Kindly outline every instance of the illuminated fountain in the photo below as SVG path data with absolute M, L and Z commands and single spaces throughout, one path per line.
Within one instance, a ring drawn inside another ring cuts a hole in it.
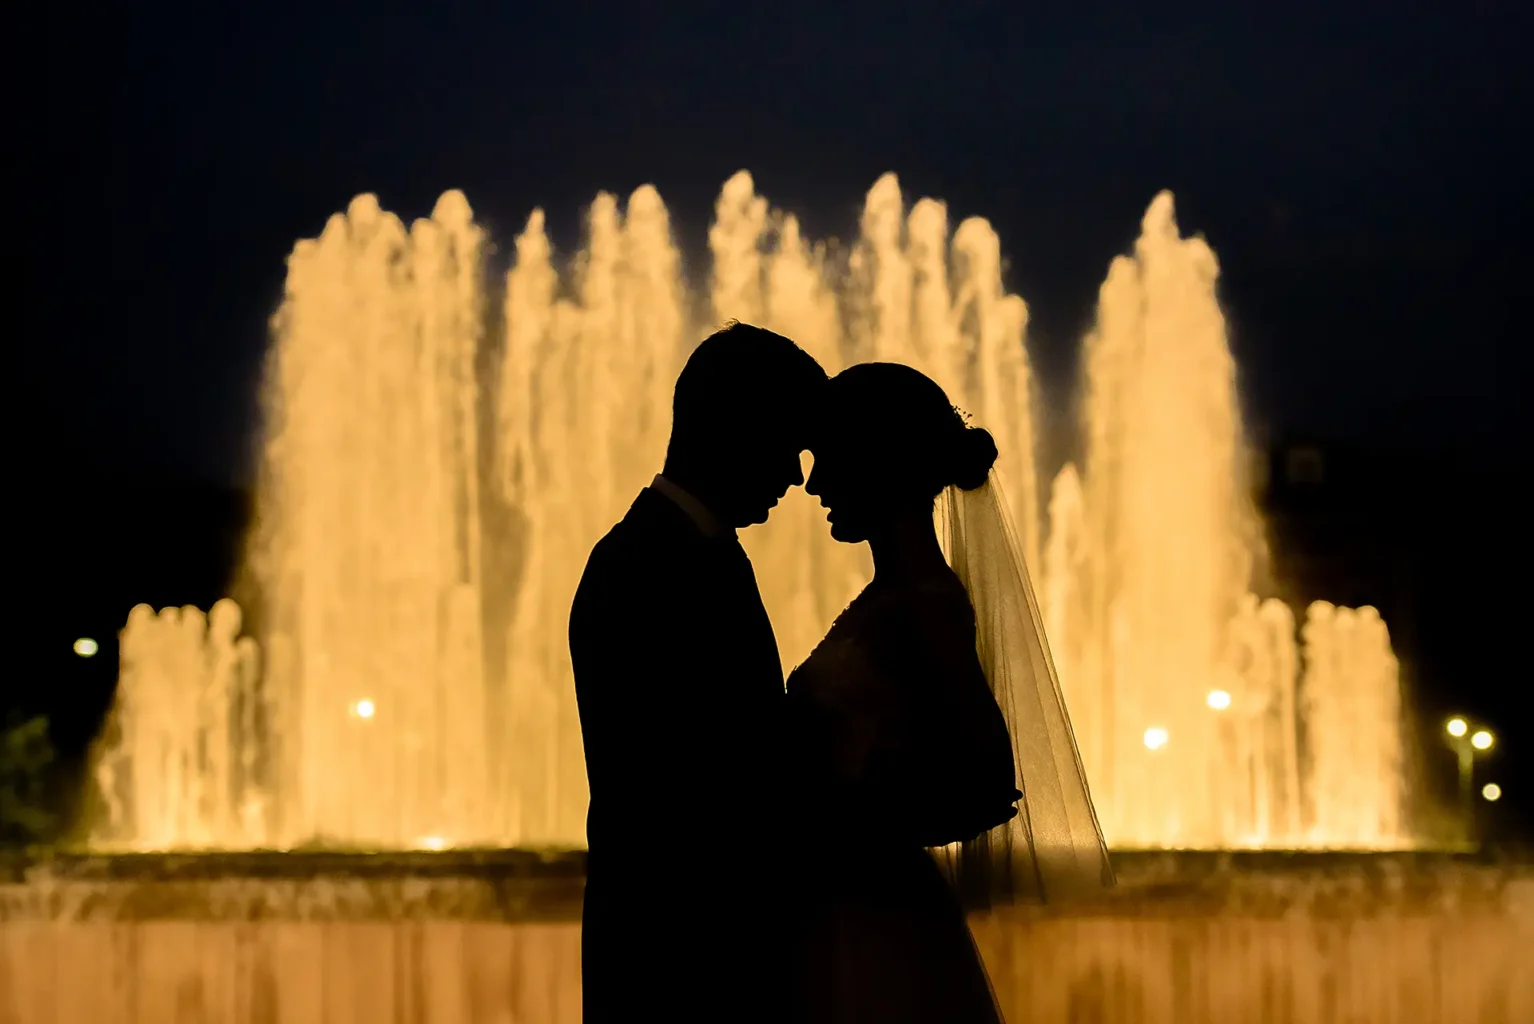
M 999 239 L 984 220 L 969 218 L 950 232 L 944 205 L 924 198 L 907 211 L 893 175 L 869 192 L 857 242 L 841 260 L 803 238 L 794 217 L 772 211 L 744 172 L 725 183 L 709 235 L 714 269 L 705 303 L 690 300 L 664 205 L 652 187 L 592 205 L 585 245 L 562 281 L 538 211 L 518 238 L 504 289 L 485 288 L 484 238 L 459 192 L 409 228 L 364 195 L 293 252 L 268 372 L 266 460 L 246 569 L 258 595 L 261 660 L 225 602 L 205 625 L 198 613 L 136 610 L 125 631 L 116 723 L 98 774 L 110 813 L 98 841 L 141 848 L 583 846 L 586 787 L 566 647 L 566 613 L 587 552 L 662 462 L 672 382 L 690 346 L 726 317 L 759 324 L 798 339 L 830 370 L 870 358 L 909 362 L 927 371 L 999 438 L 1001 475 L 1027 548 L 1104 827 L 1115 846 L 1395 846 L 1403 843 L 1398 674 L 1383 623 L 1371 609 L 1310 608 L 1301 640 L 1290 608 L 1250 593 L 1263 530 L 1250 500 L 1235 371 L 1215 293 L 1216 259 L 1203 241 L 1180 237 L 1167 193 L 1150 204 L 1134 254 L 1113 262 L 1085 352 L 1084 461 L 1039 487 L 1023 301 L 1002 287 Z M 797 491 L 747 540 L 788 666 L 804 656 L 869 573 L 862 551 L 831 542 L 815 500 Z
M 1298 651 L 1292 611 L 1278 600 L 1259 601 L 1250 591 L 1252 566 L 1263 535 L 1251 499 L 1234 364 L 1215 292 L 1217 263 L 1204 241 L 1179 237 L 1170 194 L 1163 193 L 1149 206 L 1133 255 L 1116 259 L 1100 292 L 1097 323 L 1085 346 L 1085 475 L 1068 465 L 1054 482 L 1042 588 L 1048 629 L 1105 831 L 1116 845 L 1209 847 L 1304 846 L 1383 848 L 1404 846 L 1399 676 L 1387 635 L 1378 613 L 1313 605 Z
M 458 192 L 409 228 L 364 195 L 293 252 L 269 366 L 264 471 L 243 574 L 248 608 L 134 610 L 122 635 L 121 680 L 95 774 L 106 811 L 89 850 L 0 864 L 0 1020 L 579 1021 L 584 775 L 565 641 L 566 612 L 588 549 L 662 461 L 672 382 L 689 347 L 725 317 L 758 323 L 797 338 L 829 369 L 876 357 L 918 364 L 999 438 L 1002 474 L 1028 555 L 1120 883 L 1091 905 L 1004 906 L 971 921 L 1007 1019 L 1199 1024 L 1233 1021 L 1509 1021 L 1534 1019 L 1534 985 L 1518 951 L 1534 943 L 1534 865 L 1420 851 L 1379 852 L 1404 843 L 1400 680 L 1385 626 L 1376 612 L 1317 603 L 1302 613 L 1252 591 L 1263 532 L 1244 477 L 1248 458 L 1210 248 L 1177 232 L 1170 195 L 1152 202 L 1133 253 L 1113 262 L 1084 353 L 1082 458 L 1044 486 L 1037 473 L 1024 301 L 1003 290 L 998 238 L 979 218 L 949 228 L 940 202 L 905 205 L 892 175 L 870 190 L 856 243 L 840 255 L 805 241 L 793 217 L 773 212 L 743 172 L 724 185 L 709 238 L 714 270 L 706 295 L 688 294 L 664 205 L 651 187 L 592 205 L 584 247 L 560 274 L 538 211 L 526 223 L 503 285 L 487 287 L 484 239 Z M 788 665 L 802 658 L 870 572 L 861 550 L 832 543 L 815 500 L 795 491 L 747 540 Z
M 217 602 L 206 616 L 198 608 L 169 608 L 158 614 L 142 604 L 134 609 L 122 634 L 119 689 L 122 694 L 115 717 L 116 749 L 133 756 L 106 759 L 97 768 L 109 821 L 149 849 L 254 843 L 266 834 L 265 807 L 256 759 L 259 751 L 260 677 L 256 642 L 241 636 L 241 610 L 228 599 Z

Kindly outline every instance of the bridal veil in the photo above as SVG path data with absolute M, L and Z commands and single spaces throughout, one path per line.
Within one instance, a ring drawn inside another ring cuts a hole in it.
M 982 907 L 1018 900 L 1051 902 L 1088 897 L 1114 885 L 1113 871 L 1091 797 L 1027 567 L 994 472 L 983 486 L 968 491 L 949 486 L 939 497 L 935 512 L 938 533 L 951 566 L 967 590 L 976 615 L 978 654 L 987 680 L 1006 719 L 1013 746 L 1017 790 L 1021 791 L 1017 817 L 969 841 L 937 850 L 967 906 Z

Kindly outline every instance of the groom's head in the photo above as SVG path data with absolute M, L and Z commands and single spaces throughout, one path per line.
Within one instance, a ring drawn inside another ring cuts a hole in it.
M 803 483 L 800 460 L 827 375 L 817 362 L 788 338 L 751 325 L 731 323 L 701 342 L 687 361 L 675 385 L 672 430 L 664 471 L 666 476 L 693 493 L 730 526 L 737 528 L 766 521 L 773 506 L 790 488 Z

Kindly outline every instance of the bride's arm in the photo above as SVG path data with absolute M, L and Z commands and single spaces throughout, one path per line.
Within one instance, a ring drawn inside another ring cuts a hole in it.
M 972 838 L 1016 814 L 1010 742 L 1001 713 L 990 693 L 975 652 L 974 620 L 968 605 L 940 592 L 936 597 L 890 605 L 857 634 L 862 642 L 830 645 L 789 680 L 787 744 L 782 771 L 798 831 L 810 839 L 847 835 L 864 842 L 873 836 L 931 846 Z
M 869 795 L 880 803 L 901 831 L 930 847 L 969 839 L 1016 816 L 1017 797 L 1011 743 L 1002 713 L 989 689 L 976 652 L 973 614 L 966 603 L 940 597 L 911 604 L 895 615 L 891 633 L 901 638 L 885 671 L 895 684 L 892 689 L 900 713 L 892 717 L 894 728 L 869 764 Z

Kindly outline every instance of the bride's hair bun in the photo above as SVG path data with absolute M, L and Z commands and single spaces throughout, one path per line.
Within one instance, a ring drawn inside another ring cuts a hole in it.
M 974 490 L 984 485 L 998 456 L 998 451 L 994 438 L 988 430 L 978 427 L 966 427 L 958 436 L 953 458 L 951 480 L 953 485 L 963 490 Z

